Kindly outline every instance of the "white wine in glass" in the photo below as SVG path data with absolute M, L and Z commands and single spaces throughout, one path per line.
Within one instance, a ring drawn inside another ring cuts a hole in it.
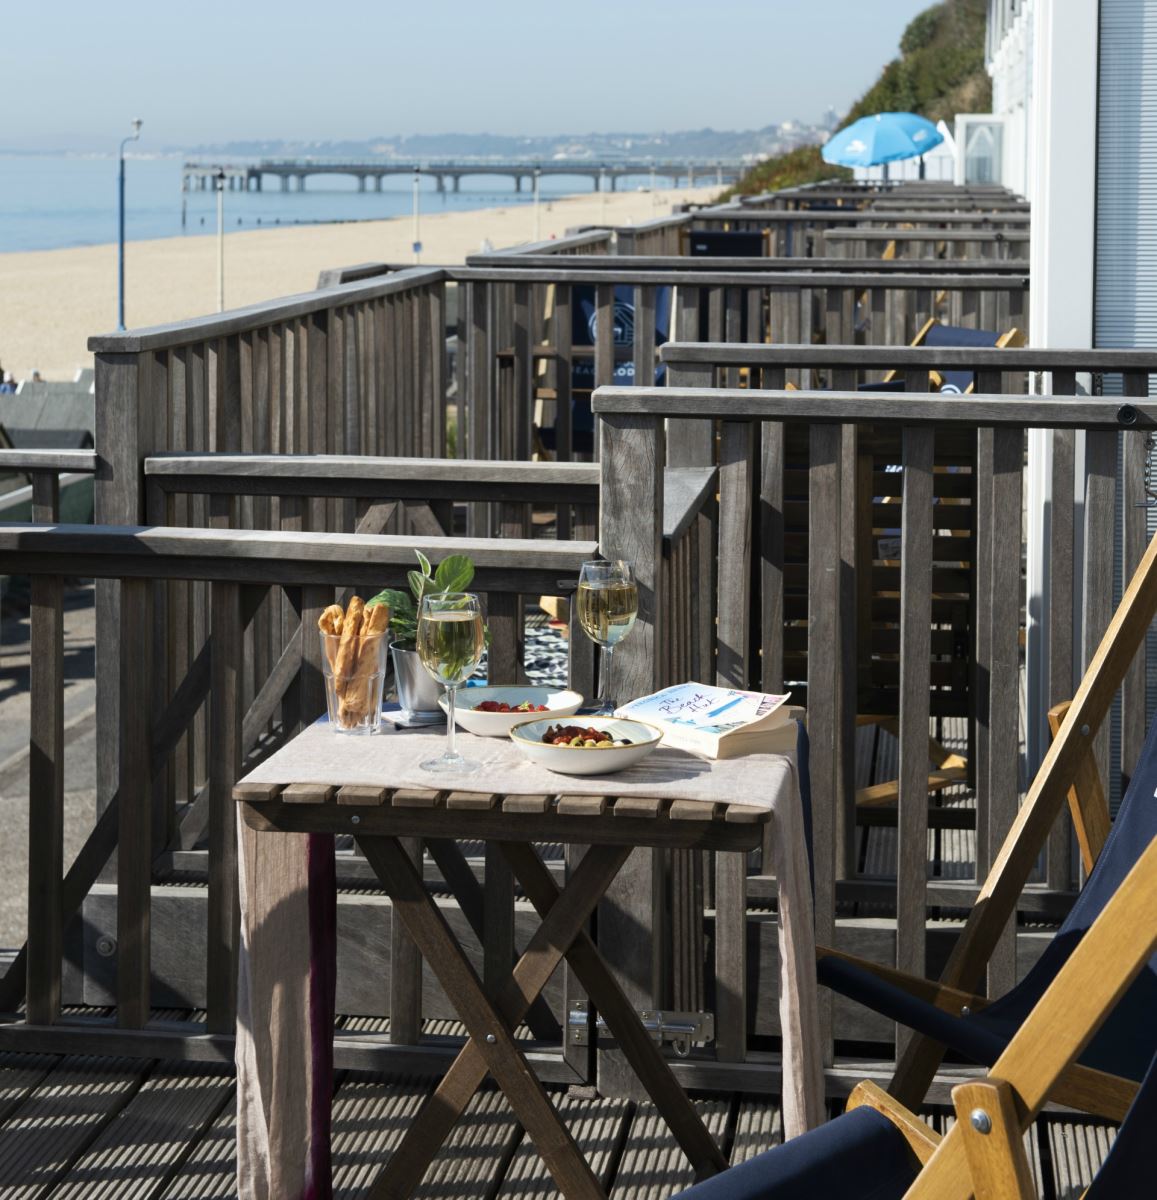
M 481 609 L 477 596 L 469 593 L 447 593 L 422 599 L 417 632 L 417 649 L 421 663 L 431 677 L 446 688 L 448 713 L 447 742 L 443 756 L 420 763 L 423 769 L 435 772 L 470 772 L 479 764 L 458 754 L 455 749 L 455 707 L 456 691 L 475 671 L 483 653 L 484 635 Z
M 638 610 L 638 590 L 630 564 L 621 560 L 598 560 L 584 563 L 581 568 L 577 597 L 578 618 L 584 633 L 603 650 L 602 699 L 596 702 L 600 712 L 614 712 L 615 704 L 611 681 L 614 648 L 633 628 Z

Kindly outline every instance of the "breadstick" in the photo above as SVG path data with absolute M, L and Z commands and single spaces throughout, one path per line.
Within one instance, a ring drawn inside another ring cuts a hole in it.
M 371 684 L 373 675 L 379 670 L 381 642 L 388 626 L 389 608 L 385 603 L 365 608 L 359 641 L 357 663 L 351 675 L 345 682 L 345 689 L 340 705 L 339 714 L 344 724 L 356 723 L 369 711 L 371 700 Z
M 361 635 L 365 637 L 374 634 L 385 633 L 388 627 L 390 612 L 389 604 L 381 603 L 366 607 L 364 614 L 364 622 Z
M 324 647 L 331 671 L 334 667 L 338 645 L 331 639 L 341 634 L 344 614 L 342 607 L 338 603 L 325 608 L 318 619 L 318 628 L 325 636 Z
M 340 640 L 333 668 L 337 695 L 343 695 L 346 681 L 352 673 L 356 662 L 364 611 L 364 602 L 359 596 L 353 596 L 350 601 L 344 616 Z

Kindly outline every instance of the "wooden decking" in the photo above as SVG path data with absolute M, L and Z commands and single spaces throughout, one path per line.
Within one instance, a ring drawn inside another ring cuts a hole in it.
M 105 1058 L 8 1055 L 0 1058 L 0 1194 L 7 1200 L 51 1197 L 55 1200 L 223 1200 L 236 1194 L 234 1144 L 235 1090 L 229 1067 Z M 553 1099 L 614 1200 L 661 1200 L 693 1182 L 687 1163 L 651 1105 L 554 1090 Z M 480 1091 L 431 1168 L 418 1195 L 429 1200 L 499 1198 L 523 1200 L 557 1195 L 546 1169 L 498 1091 Z M 432 1086 L 430 1081 L 341 1072 L 338 1077 L 333 1112 L 334 1196 L 348 1200 L 363 1196 Z M 1049 1115 L 1026 1140 L 1041 1200 L 1075 1200 L 1087 1185 L 1112 1144 L 1112 1129 Z M 709 1128 L 735 1164 L 780 1141 L 779 1109 L 773 1099 L 721 1095 L 697 1101 Z M 943 1129 L 944 1113 L 930 1114 Z

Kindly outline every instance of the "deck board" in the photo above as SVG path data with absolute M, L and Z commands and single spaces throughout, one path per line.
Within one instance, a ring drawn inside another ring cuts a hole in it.
M 558 1100 L 557 1107 L 576 1142 L 605 1188 L 608 1184 L 616 1153 L 622 1138 L 626 1135 L 630 1112 L 628 1101 L 597 1097 L 589 1098 L 571 1094 Z M 558 1194 L 539 1155 L 528 1138 L 522 1137 L 498 1194 L 499 1200 L 550 1200 Z
M 127 1104 L 104 1127 L 97 1138 L 57 1184 L 52 1196 L 67 1200 L 142 1200 L 157 1193 L 229 1100 L 234 1090 L 232 1069 L 224 1065 L 177 1063 L 158 1065 Z
M 486 1089 L 476 1094 L 428 1170 L 426 1176 L 414 1195 L 419 1200 L 478 1200 L 493 1196 L 502 1178 L 504 1164 L 509 1160 L 522 1136 L 522 1130 L 502 1092 Z
M 25 1200 L 48 1193 L 139 1090 L 152 1064 L 123 1058 L 69 1056 L 64 1058 L 9 1115 L 0 1128 L 0 1180 L 5 1200 Z
M 237 1195 L 236 1176 L 235 1133 L 236 1104 L 235 1090 L 216 1119 L 191 1148 L 177 1175 L 173 1178 L 160 1196 L 158 1200 L 230 1200 Z
M 614 1181 L 610 1200 L 661 1200 L 694 1183 L 694 1172 L 653 1104 L 647 1102 L 638 1104 L 632 1119 L 625 1148 Z M 713 1137 L 722 1145 L 731 1102 L 726 1099 L 696 1100 L 695 1105 Z
M 729 1160 L 732 1165 L 737 1165 L 776 1145 L 781 1144 L 783 1140 L 782 1113 L 779 1105 L 765 1100 L 755 1100 L 744 1098 L 739 1101 L 732 1147 Z
M 335 1200 L 352 1200 L 363 1195 L 385 1165 L 430 1090 L 430 1081 L 392 1080 L 382 1075 L 356 1076 L 349 1074 L 339 1086 L 334 1100 L 332 1145 Z

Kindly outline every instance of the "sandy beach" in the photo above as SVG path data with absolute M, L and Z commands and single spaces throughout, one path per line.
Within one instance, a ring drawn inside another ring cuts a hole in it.
M 38 368 L 45 379 L 71 379 L 78 367 L 92 365 L 86 346 L 87 337 L 116 328 L 116 245 L 0 254 L 0 363 L 20 381 Z M 413 223 L 409 215 L 391 220 L 244 231 L 225 234 L 225 299 L 228 309 L 313 289 L 322 269 L 368 261 L 410 262 Z M 129 243 L 126 248 L 126 323 L 130 329 L 183 319 L 216 311 L 217 256 L 215 235 L 200 235 Z M 485 238 L 496 249 L 530 241 L 534 235 L 533 206 L 521 204 L 508 207 L 422 215 L 423 264 L 458 263 L 481 249 Z M 710 200 L 716 187 L 680 190 L 581 195 L 541 204 L 542 237 L 561 236 L 569 226 L 637 223 L 670 213 L 673 203 Z

